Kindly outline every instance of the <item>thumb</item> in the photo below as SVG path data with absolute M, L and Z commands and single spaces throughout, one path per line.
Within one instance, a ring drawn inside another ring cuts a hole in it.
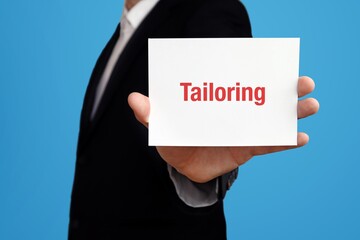
M 148 127 L 148 122 L 150 110 L 150 105 L 149 98 L 142 94 L 135 92 L 132 93 L 128 95 L 128 103 L 131 108 L 132 109 L 137 120 L 145 126 Z

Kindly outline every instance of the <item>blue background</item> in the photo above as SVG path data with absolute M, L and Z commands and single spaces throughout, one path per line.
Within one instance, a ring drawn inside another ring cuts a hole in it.
M 254 37 L 301 37 L 300 75 L 310 75 L 316 82 L 316 89 L 311 95 L 319 100 L 321 107 L 318 114 L 299 121 L 299 130 L 310 134 L 310 143 L 303 148 L 254 158 L 240 168 L 239 177 L 227 195 L 225 204 L 228 226 L 229 240 L 298 239 L 360 239 L 360 158 L 358 153 L 360 128 L 358 124 L 359 104 L 360 32 L 359 1 L 351 0 L 339 2 L 334 0 L 302 1 L 274 0 L 243 1 L 251 17 Z M 121 15 L 123 1 L 118 0 L 102 1 L 90 1 L 0 0 L 0 213 L 0 239 L 5 240 L 21 239 L 48 240 L 66 239 L 70 196 L 73 178 L 79 117 L 84 92 L 93 66 L 99 53 L 110 36 Z

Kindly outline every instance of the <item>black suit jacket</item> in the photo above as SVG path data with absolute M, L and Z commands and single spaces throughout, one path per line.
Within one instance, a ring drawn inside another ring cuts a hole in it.
M 135 91 L 148 95 L 148 38 L 199 37 L 251 37 L 251 30 L 248 15 L 243 5 L 237 0 L 160 0 L 138 28 L 124 50 L 116 65 L 94 119 L 90 122 L 90 115 L 96 87 L 119 34 L 119 25 L 100 55 L 92 73 L 85 95 L 81 116 L 74 181 L 71 199 L 69 233 L 69 239 L 188 239 L 226 239 L 226 227 L 222 199 L 210 207 L 196 208 L 189 207 L 178 198 L 174 186 L 169 177 L 166 164 L 161 158 L 154 147 L 149 147 L 147 143 L 148 137 L 148 130 L 137 121 L 127 102 L 128 95 Z

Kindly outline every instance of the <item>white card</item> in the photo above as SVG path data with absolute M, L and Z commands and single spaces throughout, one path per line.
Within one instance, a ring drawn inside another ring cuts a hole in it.
M 297 86 L 299 74 L 299 60 L 300 38 L 172 38 L 170 39 L 149 39 L 149 96 L 151 109 L 149 120 L 149 146 L 264 146 L 297 145 Z

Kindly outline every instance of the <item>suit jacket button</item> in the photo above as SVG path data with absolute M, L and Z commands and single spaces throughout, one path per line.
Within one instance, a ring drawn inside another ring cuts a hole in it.
M 75 219 L 72 219 L 70 222 L 70 228 L 73 229 L 79 229 L 80 225 L 79 220 Z
M 77 162 L 82 165 L 86 163 L 86 158 L 83 154 L 82 156 L 78 157 Z

